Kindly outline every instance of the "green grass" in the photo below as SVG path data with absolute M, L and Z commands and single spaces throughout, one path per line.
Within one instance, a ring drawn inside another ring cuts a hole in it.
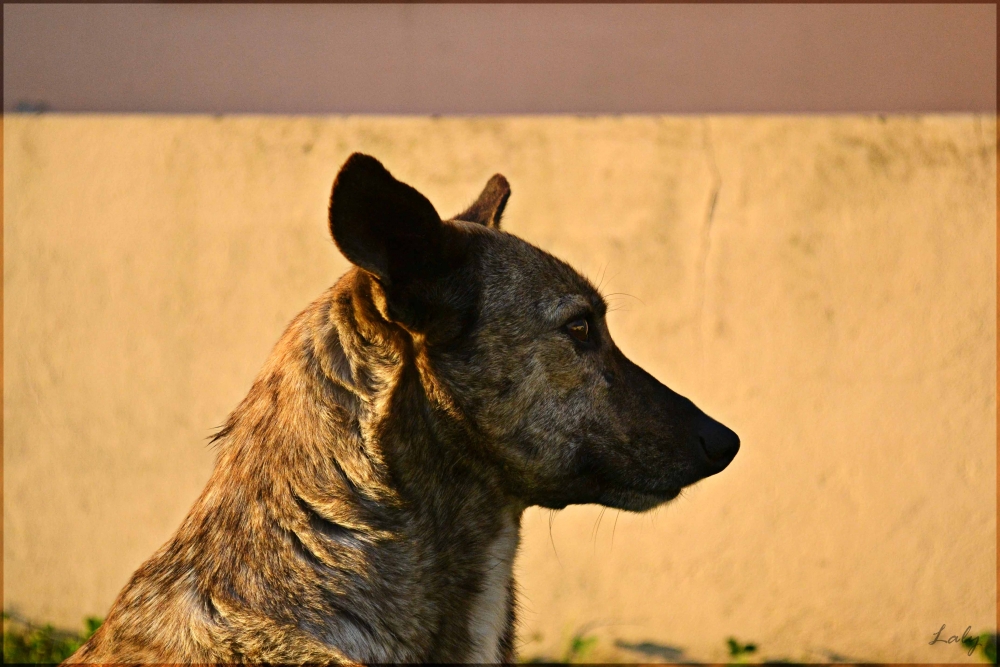
M 3 660 L 5 664 L 14 663 L 58 663 L 72 655 L 101 625 L 101 619 L 94 617 L 87 617 L 84 621 L 84 629 L 80 633 L 56 629 L 50 624 L 39 626 L 8 612 L 3 612 Z
M 997 664 L 997 635 L 985 632 L 977 636 L 967 637 L 962 641 L 962 645 L 970 654 L 977 653 L 981 659 L 988 663 Z
M 102 620 L 95 617 L 85 617 L 83 631 L 76 632 L 57 629 L 49 624 L 38 626 L 15 614 L 3 612 L 3 660 L 5 664 L 14 663 L 58 663 L 72 655 L 101 625 Z M 542 662 L 567 664 L 585 662 L 599 640 L 595 637 L 580 630 L 571 637 L 560 659 L 553 659 L 540 656 L 524 662 Z M 963 639 L 962 646 L 969 655 L 977 655 L 985 662 L 997 665 L 997 635 L 989 632 L 985 632 Z M 731 664 L 747 664 L 757 657 L 758 647 L 757 643 L 745 643 L 730 636 L 726 641 Z M 778 664 L 787 660 L 764 660 L 762 664 Z
M 523 663 L 558 664 L 569 664 L 586 662 L 586 658 L 597 643 L 597 638 L 581 631 L 574 634 L 569 640 L 560 658 L 554 658 L 549 656 L 539 655 L 532 657 L 520 656 L 519 661 Z M 540 638 L 539 634 L 534 638 Z
M 585 636 L 581 634 L 577 634 L 572 637 L 561 661 L 565 663 L 585 662 L 587 656 L 597 643 L 597 638 L 593 636 Z
M 746 663 L 749 657 L 757 651 L 757 645 L 754 643 L 743 643 L 733 637 L 727 638 L 727 645 L 730 657 L 733 663 Z

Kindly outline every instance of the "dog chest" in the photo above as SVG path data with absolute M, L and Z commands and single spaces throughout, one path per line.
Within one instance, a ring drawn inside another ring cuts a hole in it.
M 472 602 L 469 619 L 469 634 L 473 644 L 473 650 L 467 661 L 471 663 L 495 663 L 501 660 L 499 644 L 505 632 L 508 619 L 508 594 L 519 537 L 518 527 L 512 518 L 505 517 L 502 529 L 490 544 L 486 554 L 484 575 L 481 591 Z

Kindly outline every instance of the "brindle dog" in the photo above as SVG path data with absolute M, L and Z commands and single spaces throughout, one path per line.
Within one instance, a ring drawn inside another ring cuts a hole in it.
M 245 398 L 216 437 L 220 452 L 211 480 L 175 536 L 135 573 L 111 608 L 104 626 L 67 662 L 133 663 L 330 662 L 510 662 L 515 660 L 515 598 L 512 572 L 522 511 L 533 505 L 557 509 L 576 502 L 640 512 L 672 500 L 682 488 L 726 468 L 739 449 L 738 436 L 628 360 L 613 343 L 605 321 L 606 302 L 593 286 L 565 263 L 498 228 L 510 192 L 505 178 L 496 174 L 470 209 L 444 222 L 427 199 L 366 154 L 349 157 L 333 184 L 329 226 L 337 246 L 356 267 L 291 322 Z

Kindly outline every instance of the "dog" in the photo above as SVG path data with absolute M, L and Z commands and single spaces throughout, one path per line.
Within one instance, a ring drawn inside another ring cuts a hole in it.
M 530 506 L 558 509 L 584 502 L 641 513 L 675 498 L 683 488 L 726 468 L 740 448 L 739 436 L 628 360 L 613 342 L 605 320 L 606 303 L 596 288 L 569 265 L 499 228 L 511 190 L 503 176 L 495 174 L 469 209 L 445 222 L 421 193 L 394 178 L 376 158 L 356 153 L 345 162 L 333 184 L 329 210 L 330 234 L 353 267 L 290 323 L 246 396 L 213 439 L 220 451 L 212 477 L 176 534 L 133 574 L 97 632 L 67 663 L 398 663 L 429 662 L 491 663 L 515 661 L 516 592 L 512 574 L 523 510 Z

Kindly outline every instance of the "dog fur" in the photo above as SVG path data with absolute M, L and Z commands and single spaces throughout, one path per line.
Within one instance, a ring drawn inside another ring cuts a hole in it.
M 682 488 L 726 467 L 740 446 L 736 435 L 633 364 L 614 345 L 605 322 L 606 303 L 596 289 L 568 265 L 498 228 L 510 191 L 505 178 L 496 174 L 470 209 L 445 222 L 422 194 L 393 178 L 375 158 L 355 153 L 343 166 L 333 186 L 329 222 L 334 241 L 355 267 L 291 322 L 246 396 L 215 437 L 220 452 L 212 477 L 177 533 L 132 576 L 98 631 L 67 663 L 514 662 L 515 590 L 512 573 L 523 509 L 531 505 L 560 509 L 571 503 L 592 503 L 641 512 L 674 498 Z

